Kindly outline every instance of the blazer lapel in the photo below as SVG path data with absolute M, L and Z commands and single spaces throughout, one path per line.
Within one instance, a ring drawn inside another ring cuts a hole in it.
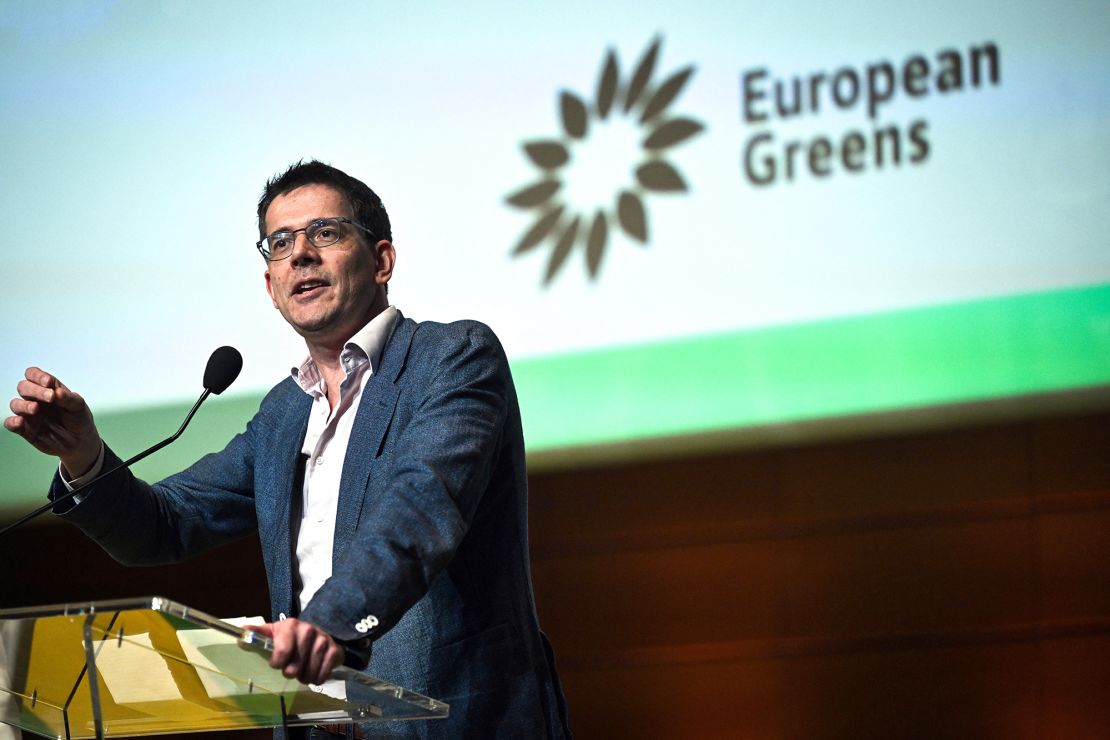
M 367 495 L 366 488 L 374 461 L 380 454 L 385 434 L 393 417 L 399 393 L 398 379 L 402 371 L 417 323 L 401 316 L 383 350 L 379 368 L 369 380 L 361 398 L 346 452 L 341 479 L 333 546 L 333 565 L 337 562 L 354 535 Z
M 293 499 L 300 500 L 303 491 L 293 489 L 297 478 L 297 464 L 306 431 L 312 403 L 311 397 L 302 392 L 290 409 L 276 432 L 281 435 L 274 447 L 275 453 L 270 459 L 274 460 L 274 474 L 272 491 L 274 518 L 271 523 L 273 534 L 269 544 L 263 549 L 272 559 L 273 572 L 271 585 L 274 595 L 288 594 L 288 600 L 281 612 L 293 615 L 293 574 L 296 544 L 293 540 L 291 521 Z

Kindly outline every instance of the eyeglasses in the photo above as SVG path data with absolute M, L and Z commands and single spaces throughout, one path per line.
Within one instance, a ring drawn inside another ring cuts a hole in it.
M 341 239 L 343 232 L 341 224 L 346 223 L 356 227 L 377 238 L 373 231 L 345 217 L 315 219 L 307 226 L 297 230 L 275 232 L 256 243 L 256 247 L 267 261 L 279 261 L 292 255 L 297 233 L 304 232 L 309 243 L 316 248 L 323 248 L 333 245 Z

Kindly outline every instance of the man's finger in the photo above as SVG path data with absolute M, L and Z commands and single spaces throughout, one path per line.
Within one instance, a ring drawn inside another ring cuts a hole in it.
M 314 652 L 317 630 L 312 624 L 298 620 L 293 626 L 292 630 L 295 642 L 295 656 L 288 666 L 287 676 L 295 676 L 302 682 L 307 683 L 315 660 Z
M 32 418 L 21 415 L 17 415 L 5 418 L 4 425 L 8 430 L 18 434 L 30 442 L 34 443 L 34 438 L 38 433 L 37 426 Z
M 32 381 L 24 380 L 18 383 L 16 388 L 17 392 L 21 398 L 32 401 L 42 401 L 48 403 L 53 402 L 55 395 L 55 391 Z
M 20 393 L 26 398 L 51 402 L 57 401 L 62 408 L 67 411 L 79 411 L 84 405 L 84 399 L 78 394 L 73 392 L 59 379 L 37 367 L 28 367 L 25 373 L 26 380 L 20 382 L 19 387 Z M 31 395 L 26 395 L 25 390 Z
M 311 656 L 311 663 L 304 672 L 308 675 L 303 679 L 306 683 L 320 684 L 328 680 L 334 668 L 342 663 L 343 651 L 335 641 L 326 633 L 317 629 L 315 633 L 316 637 Z
M 316 683 L 321 683 L 329 679 L 333 670 L 343 662 L 344 652 L 342 648 L 336 643 L 332 639 L 328 639 L 327 647 L 325 652 L 323 664 L 321 668 L 321 673 L 318 677 Z
M 320 634 L 315 634 L 310 638 L 311 642 L 306 646 L 305 659 L 298 679 L 305 683 L 322 683 L 324 679 L 320 677 L 324 663 L 327 646 L 325 639 Z
M 26 369 L 25 374 L 25 378 L 29 381 L 45 388 L 54 388 L 61 383 L 53 376 L 35 365 Z
M 275 650 L 271 666 L 282 669 L 283 675 L 288 678 L 296 678 L 300 674 L 304 659 L 303 633 L 311 626 L 296 619 L 290 619 L 274 624 L 274 632 Z
M 31 414 L 36 407 L 37 402 L 28 401 L 21 398 L 11 399 L 9 406 L 12 413 L 18 416 L 25 416 Z
M 333 659 L 333 654 L 337 646 L 333 639 L 326 632 L 314 627 L 313 632 L 314 639 L 312 649 L 312 663 L 308 683 L 322 683 L 328 679 L 334 666 Z
M 291 651 L 290 639 L 287 631 L 279 629 L 272 629 L 277 626 L 272 624 L 271 637 L 273 644 L 273 651 L 271 655 L 270 662 L 271 667 L 278 668 L 284 667 L 288 661 Z
M 302 647 L 297 640 L 295 633 L 291 632 L 288 635 L 290 644 L 290 648 L 284 661 L 284 665 L 282 671 L 284 676 L 288 678 L 298 678 L 303 661 Z

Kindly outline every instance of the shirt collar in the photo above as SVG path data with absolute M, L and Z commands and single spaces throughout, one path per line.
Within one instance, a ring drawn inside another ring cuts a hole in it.
M 372 375 L 379 364 L 382 351 L 400 314 L 394 306 L 391 305 L 376 316 L 346 342 L 340 356 L 341 361 L 348 375 L 365 362 L 369 362 Z M 291 376 L 303 390 L 311 395 L 321 392 L 321 377 L 317 365 L 310 356 L 306 356 L 299 366 L 291 367 Z

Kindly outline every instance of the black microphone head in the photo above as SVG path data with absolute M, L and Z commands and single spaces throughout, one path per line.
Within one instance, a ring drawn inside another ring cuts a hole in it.
M 229 346 L 223 346 L 216 349 L 209 358 L 203 377 L 204 388 L 214 394 L 220 394 L 232 384 L 242 369 L 243 359 L 238 350 Z

